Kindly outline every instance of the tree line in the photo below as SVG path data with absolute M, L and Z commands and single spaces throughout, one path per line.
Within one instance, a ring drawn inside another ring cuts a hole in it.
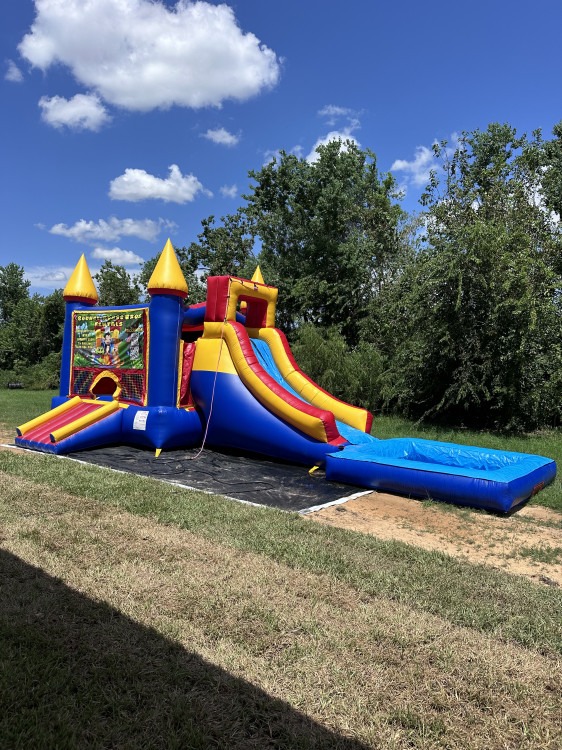
M 259 262 L 266 282 L 279 287 L 278 326 L 288 333 L 301 368 L 333 394 L 376 411 L 394 412 L 412 418 L 493 429 L 526 430 L 560 424 L 562 396 L 562 121 L 553 128 L 552 138 L 544 139 L 540 131 L 519 136 L 510 125 L 493 123 L 485 129 L 463 133 L 453 146 L 444 141 L 434 144 L 435 165 L 415 215 L 401 208 L 400 193 L 392 175 L 379 172 L 375 153 L 352 142 L 332 142 L 320 147 L 314 163 L 283 151 L 259 171 L 249 171 L 249 189 L 236 213 L 204 219 L 196 242 L 176 250 L 190 289 L 189 302 L 204 301 L 206 276 L 228 274 L 250 278 Z M 0 384 L 14 378 L 51 387 L 56 381 L 64 306 L 60 289 L 47 297 L 30 296 L 22 268 L 13 263 L 0 268 Z M 102 305 L 133 304 L 145 298 L 147 282 L 157 260 L 146 261 L 137 277 L 107 260 L 95 277 Z

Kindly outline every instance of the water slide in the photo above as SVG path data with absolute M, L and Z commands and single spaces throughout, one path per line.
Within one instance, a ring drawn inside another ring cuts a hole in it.
M 222 323 L 205 323 L 205 334 L 198 340 L 190 383 L 194 401 L 202 411 L 208 424 L 207 441 L 209 445 L 234 448 L 311 466 L 324 459 L 325 454 L 338 450 L 348 441 L 340 433 L 334 412 L 340 415 L 347 414 L 347 418 L 359 425 L 370 426 L 370 415 L 364 410 L 345 404 L 326 393 L 307 378 L 303 384 L 307 391 L 308 398 L 303 400 L 274 379 L 259 361 L 252 346 L 252 339 L 244 325 L 234 321 Z
M 556 463 L 544 457 L 420 439 L 402 438 L 379 440 L 370 435 L 370 415 L 364 410 L 345 404 L 324 391 L 298 368 L 284 335 L 275 328 L 247 329 L 236 322 L 220 325 L 223 341 L 213 338 L 214 346 L 207 350 L 206 372 L 196 373 L 196 401 L 202 396 L 201 382 L 205 379 L 204 400 L 210 420 L 210 444 L 240 448 L 302 463 L 325 462 L 327 479 L 409 496 L 448 500 L 463 505 L 477 506 L 506 513 L 530 497 L 555 478 Z M 208 410 L 212 396 L 213 385 L 218 416 Z M 211 371 L 213 362 L 220 362 L 215 382 Z M 204 357 L 202 353 L 197 363 L 201 369 Z M 205 337 L 198 342 L 198 348 L 206 341 Z

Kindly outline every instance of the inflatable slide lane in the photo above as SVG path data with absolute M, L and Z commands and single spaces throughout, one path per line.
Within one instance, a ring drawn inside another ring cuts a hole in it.
M 271 376 L 257 357 L 252 342 L 257 330 L 267 329 L 266 335 L 276 336 L 280 348 L 288 347 L 281 333 L 267 324 L 273 322 L 277 288 L 230 277 L 208 278 L 209 289 L 203 335 L 198 341 L 191 379 L 193 398 L 203 410 L 208 424 L 207 442 L 211 445 L 241 449 L 303 464 L 314 464 L 324 459 L 324 455 L 338 450 L 348 442 L 338 429 L 335 412 L 365 429 L 370 428 L 371 418 L 367 412 L 334 399 L 299 372 L 293 359 L 291 369 L 303 388 L 307 390 L 307 399 L 301 398 Z M 242 324 L 236 321 L 236 306 L 241 300 L 247 303 L 246 322 Z
M 276 289 L 255 283 L 249 291 L 247 281 L 226 277 L 210 278 L 203 337 L 198 341 L 191 386 L 196 402 L 203 407 L 209 426 L 209 444 L 246 450 L 300 463 L 325 463 L 327 479 L 381 491 L 388 491 L 414 497 L 431 498 L 505 513 L 522 503 L 554 479 L 556 463 L 546 457 L 408 438 L 379 440 L 369 434 L 372 418 L 368 412 L 340 401 L 324 391 L 299 369 L 284 334 L 273 326 Z M 236 322 L 235 311 L 241 297 L 248 301 L 245 325 Z
M 65 453 L 76 450 L 81 450 L 113 441 L 115 435 L 120 433 L 122 410 L 127 406 L 115 401 L 101 401 L 75 396 L 62 404 L 17 428 L 16 444 L 22 447 L 53 453 Z

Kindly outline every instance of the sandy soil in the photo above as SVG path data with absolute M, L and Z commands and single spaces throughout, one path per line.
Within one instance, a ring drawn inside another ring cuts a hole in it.
M 398 540 L 430 550 L 435 550 L 475 563 L 482 563 L 515 574 L 527 577 L 538 583 L 562 587 L 562 514 L 536 505 L 527 505 L 508 518 L 445 505 L 425 503 L 384 493 L 374 492 L 340 505 L 334 506 L 309 514 L 307 518 L 324 524 L 352 529 L 388 540 Z
M 562 514 L 536 505 L 528 505 L 509 517 L 502 517 L 439 504 L 430 504 L 384 493 L 373 493 L 309 514 L 307 518 L 319 523 L 352 529 L 388 540 L 398 540 L 430 550 L 436 550 L 473 563 L 481 563 L 526 577 L 540 584 L 562 587 Z M 13 434 L 0 427 L 0 444 L 13 444 Z

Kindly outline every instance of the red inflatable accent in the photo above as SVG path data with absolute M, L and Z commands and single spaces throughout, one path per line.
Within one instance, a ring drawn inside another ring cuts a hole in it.
M 196 347 L 195 343 L 186 343 L 184 348 L 181 379 L 179 407 L 185 407 L 193 405 L 193 401 L 189 386 Z
M 101 402 L 97 404 L 81 402 L 74 407 L 63 413 L 50 419 L 27 432 L 22 436 L 24 440 L 40 443 L 50 443 L 50 434 L 55 431 L 92 412 L 103 406 L 105 402 Z
M 343 444 L 347 442 L 339 433 L 334 416 L 330 411 L 319 409 L 298 399 L 279 385 L 261 366 L 255 354 L 245 326 L 236 322 L 231 322 L 230 325 L 236 334 L 246 362 L 257 377 L 274 393 L 289 405 L 298 410 L 321 420 L 324 426 L 328 442 L 335 445 Z

